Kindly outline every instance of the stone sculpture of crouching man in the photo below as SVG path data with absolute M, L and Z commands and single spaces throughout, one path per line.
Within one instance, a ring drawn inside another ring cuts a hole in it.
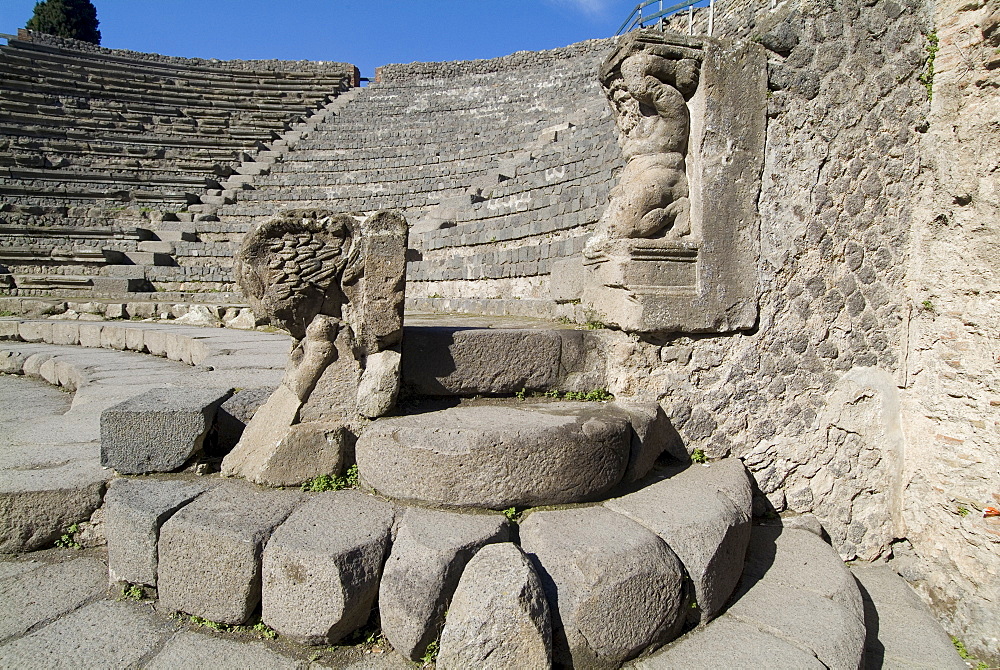
M 611 192 L 608 206 L 585 250 L 585 255 L 592 258 L 600 255 L 610 240 L 631 238 L 680 237 L 690 234 L 690 204 L 685 165 L 690 129 L 690 115 L 686 102 L 696 90 L 698 79 L 698 61 L 690 58 L 667 58 L 645 51 L 626 56 L 617 68 L 605 66 L 604 86 L 620 131 L 619 140 L 626 163 L 618 185 Z

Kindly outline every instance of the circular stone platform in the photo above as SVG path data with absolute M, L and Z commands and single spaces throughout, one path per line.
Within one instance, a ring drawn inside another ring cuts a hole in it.
M 528 401 L 512 405 L 461 406 L 435 412 L 380 419 L 363 431 L 355 449 L 361 479 L 382 494 L 396 499 L 420 501 L 451 506 L 502 509 L 514 506 L 533 506 L 585 502 L 598 499 L 621 481 L 630 457 L 631 431 L 628 415 L 615 406 L 601 403 Z

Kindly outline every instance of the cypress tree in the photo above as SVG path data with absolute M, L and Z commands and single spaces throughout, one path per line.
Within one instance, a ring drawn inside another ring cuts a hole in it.
M 97 10 L 90 0 L 44 0 L 35 4 L 33 16 L 29 20 L 25 27 L 30 30 L 84 41 L 100 45 L 101 34 L 98 28 Z

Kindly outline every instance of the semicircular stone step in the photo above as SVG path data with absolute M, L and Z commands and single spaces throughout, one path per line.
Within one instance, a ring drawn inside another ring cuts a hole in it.
M 362 480 L 382 494 L 400 500 L 415 500 L 444 505 L 501 509 L 510 507 L 574 503 L 600 499 L 622 480 L 631 456 L 632 432 L 629 413 L 614 404 L 577 402 L 529 402 L 515 404 L 460 406 L 433 412 L 381 419 L 367 427 L 356 445 L 356 458 Z

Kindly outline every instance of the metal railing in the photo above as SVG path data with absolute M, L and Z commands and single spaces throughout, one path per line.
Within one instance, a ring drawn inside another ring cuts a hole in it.
M 708 35 L 712 35 L 714 28 L 714 20 L 715 0 L 688 0 L 664 7 L 664 0 L 646 0 L 635 6 L 629 16 L 614 35 L 620 35 L 633 30 L 647 27 L 662 22 L 668 17 L 683 11 L 688 10 L 688 33 L 693 34 L 695 8 L 708 8 Z

